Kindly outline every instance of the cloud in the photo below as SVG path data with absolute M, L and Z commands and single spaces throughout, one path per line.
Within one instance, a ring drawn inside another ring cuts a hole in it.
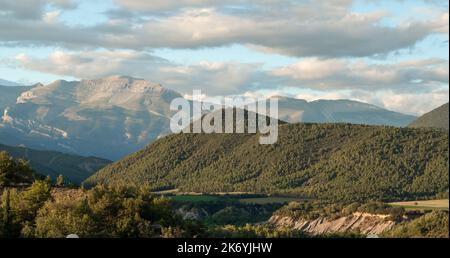
M 398 93 L 391 90 L 379 91 L 375 92 L 371 91 L 360 91 L 352 92 L 348 98 L 350 98 L 368 103 L 370 103 L 395 111 L 413 115 L 422 115 L 444 104 L 449 102 L 449 92 L 448 87 L 445 89 L 438 89 L 420 93 L 421 92 Z
M 351 91 L 345 90 L 328 91 L 324 92 L 322 91 L 300 90 L 300 92 L 292 95 L 290 90 L 282 89 L 271 91 L 257 91 L 247 92 L 242 95 L 255 98 L 268 98 L 274 96 L 287 96 L 292 98 L 301 99 L 309 101 L 322 100 L 335 100 L 348 99 L 368 103 L 393 111 L 419 116 L 424 114 L 444 104 L 449 102 L 449 90 L 448 89 L 439 89 L 424 93 L 416 93 L 412 92 L 408 93 L 398 93 L 392 90 L 382 90 L 378 91 L 362 90 L 355 90 Z
M 172 63 L 166 60 L 147 53 L 126 50 L 118 51 L 105 51 L 88 51 L 80 53 L 74 52 L 55 51 L 46 58 L 33 58 L 25 54 L 20 54 L 15 57 L 16 61 L 25 69 L 63 76 L 71 76 L 79 78 L 91 79 L 115 75 L 127 75 L 142 78 L 162 84 L 166 87 L 173 89 L 186 94 L 192 94 L 192 90 L 196 89 L 200 89 L 206 94 L 215 96 L 218 95 L 239 94 L 245 89 L 262 86 L 258 84 L 263 81 L 264 75 L 258 64 L 245 64 L 230 62 L 201 62 L 197 64 L 188 66 Z
M 161 58 L 150 55 L 150 54 L 132 51 L 90 51 L 79 53 L 73 52 L 55 51 L 46 58 L 41 59 L 37 58 L 32 58 L 23 53 L 16 56 L 16 60 L 27 69 L 37 71 L 53 74 L 67 76 L 72 76 L 80 78 L 98 78 L 116 74 L 133 75 L 137 75 L 144 72 L 148 69 L 157 68 L 165 65 L 167 61 Z
M 255 8 L 263 6 L 269 6 L 273 7 L 274 5 L 281 6 L 291 6 L 293 1 L 279 0 L 176 0 L 154 1 L 128 0 L 116 0 L 115 2 L 121 7 L 131 11 L 144 13 L 148 13 L 171 12 L 178 11 L 183 9 L 204 8 L 219 8 L 229 6 L 233 7 L 240 6 L 251 6 Z
M 133 35 L 137 36 L 136 41 L 140 43 L 130 47 L 138 48 L 147 46 L 156 47 L 185 48 L 213 47 L 234 44 L 245 44 L 261 51 L 299 57 L 311 56 L 328 57 L 359 57 L 390 53 L 395 50 L 411 47 L 428 36 L 435 33 L 446 33 L 448 29 L 448 12 L 441 13 L 441 17 L 428 21 L 415 21 L 389 26 L 380 25 L 381 21 L 389 16 L 387 12 L 380 11 L 361 13 L 356 13 L 351 10 L 352 1 L 270 1 L 251 1 L 244 5 L 242 1 L 203 1 L 183 1 L 178 5 L 173 1 L 166 1 L 162 4 L 151 2 L 124 0 L 120 2 L 133 10 L 149 10 L 156 11 L 162 9 L 180 10 L 165 17 L 142 23 L 138 30 Z M 222 11 L 222 6 L 234 6 L 233 11 Z
M 436 29 L 433 30 L 438 33 L 443 33 L 448 34 L 449 32 L 449 14 L 448 12 L 446 13 L 441 14 L 438 20 L 434 21 L 435 24 L 432 26 Z
M 448 61 L 443 59 L 435 59 L 415 60 L 389 64 L 375 64 L 360 60 L 336 59 L 330 59 L 306 58 L 294 64 L 276 69 L 271 72 L 272 75 L 284 79 L 284 83 L 289 86 L 300 87 L 305 87 L 320 90 L 353 89 L 376 90 L 389 89 L 399 92 L 413 90 L 424 91 L 428 88 L 433 89 L 437 86 L 441 86 L 449 83 Z
M 60 11 L 50 11 L 52 12 L 48 12 L 44 14 L 43 19 L 46 23 L 53 23 L 57 22 L 57 21 L 60 16 Z
M 0 15 L 0 26 L 5 29 L 0 30 L 0 41 L 25 45 L 54 45 L 69 48 L 82 48 L 87 47 L 98 48 L 144 50 L 158 48 L 191 49 L 225 46 L 235 44 L 246 45 L 260 51 L 298 57 L 324 57 L 328 58 L 347 57 L 362 57 L 386 54 L 401 49 L 413 47 L 417 43 L 431 35 L 438 33 L 448 34 L 448 11 L 429 21 L 415 21 L 387 26 L 380 23 L 389 15 L 381 11 L 359 13 L 352 11 L 350 0 L 331 1 L 283 1 L 279 0 L 247 1 L 230 0 L 224 1 L 203 0 L 167 1 L 118 1 L 124 8 L 111 10 L 116 13 L 108 21 L 91 26 L 68 26 L 63 23 L 50 23 L 40 20 L 32 22 Z M 8 10 L 12 10 L 20 16 L 35 17 L 43 17 L 42 9 L 21 6 L 12 8 L 10 4 Z M 133 14 L 133 18 L 120 17 L 120 13 L 129 14 L 137 10 L 154 12 L 166 10 L 171 12 L 162 16 L 145 14 Z M 8 1 L 10 3 L 24 3 L 29 0 Z
M 25 19 L 27 20 L 40 19 L 44 14 L 44 10 L 46 6 L 49 6 L 66 9 L 70 9 L 75 8 L 77 4 L 74 0 L 2 0 L 0 3 L 0 14 L 4 15 L 11 19 L 11 17 L 18 19 L 17 21 Z
M 399 95 L 388 95 L 385 102 L 385 106 L 391 109 L 412 114 L 422 115 L 429 112 L 434 109 L 444 104 L 449 102 L 449 90 L 445 90 L 441 91 L 433 92 L 425 94 L 413 94 L 413 93 L 401 96 Z M 391 100 L 392 97 L 396 97 L 397 102 Z
M 128 0 L 116 0 L 119 6 L 123 7 L 131 11 L 146 12 L 157 12 L 172 11 L 177 10 L 188 7 L 193 8 L 212 6 L 223 5 L 227 3 L 234 2 L 240 2 L 236 1 L 204 0 L 176 0 L 154 1 L 150 1 Z
M 365 57 L 381 56 L 411 47 L 433 34 L 448 35 L 448 5 L 441 7 L 442 2 L 433 0 L 429 10 L 421 11 L 415 10 L 414 4 L 405 5 L 404 11 L 422 15 L 408 20 L 400 20 L 383 10 L 359 12 L 352 9 L 352 0 L 319 1 L 269 0 L 177 0 L 155 1 L 115 0 L 116 5 L 106 12 L 106 21 L 101 20 L 95 25 L 69 25 L 65 23 L 65 9 L 76 8 L 80 0 L 1 0 L 0 5 L 0 44 L 4 46 L 55 46 L 61 49 L 43 58 L 36 58 L 28 53 L 18 54 L 15 59 L 24 69 L 57 75 L 81 78 L 96 78 L 119 74 L 144 78 L 189 95 L 193 89 L 201 89 L 207 96 L 250 94 L 294 95 L 292 89 L 302 91 L 298 97 L 310 100 L 317 98 L 347 98 L 373 103 L 394 110 L 410 113 L 422 113 L 448 100 L 448 60 L 429 58 L 413 58 L 409 61 L 397 62 L 386 60 L 382 63 Z M 270 70 L 264 70 L 264 64 L 252 63 L 204 61 L 189 65 L 175 63 L 153 55 L 152 50 L 156 48 L 173 49 L 190 49 L 211 48 L 236 44 L 243 45 L 262 52 L 297 57 L 297 62 Z
M 448 70 L 448 61 L 439 59 L 420 59 L 388 64 L 373 64 L 363 61 L 356 61 L 341 59 L 327 59 L 307 58 L 290 65 L 269 70 L 263 69 L 262 64 L 252 63 L 222 62 L 201 62 L 190 65 L 181 65 L 153 55 L 149 53 L 127 50 L 115 51 L 104 50 L 100 51 L 71 52 L 57 51 L 45 58 L 33 58 L 23 54 L 16 55 L 17 62 L 26 69 L 64 76 L 70 76 L 89 79 L 115 75 L 128 75 L 142 78 L 162 84 L 167 87 L 179 91 L 184 94 L 191 94 L 193 89 L 200 89 L 209 96 L 226 95 L 234 95 L 261 90 L 281 90 L 287 88 L 317 91 L 323 96 L 331 96 L 337 92 L 366 92 L 371 93 L 388 91 L 394 94 L 408 94 L 412 92 L 416 94 L 428 94 L 448 86 L 449 77 Z

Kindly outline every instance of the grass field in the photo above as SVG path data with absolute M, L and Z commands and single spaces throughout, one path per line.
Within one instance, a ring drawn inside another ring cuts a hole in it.
M 305 199 L 290 197 L 276 197 L 272 196 L 262 197 L 241 197 L 230 195 L 212 195 L 190 194 L 181 194 L 168 197 L 172 200 L 176 202 L 203 202 L 220 201 L 224 201 L 231 200 L 238 201 L 245 204 L 262 204 L 260 205 L 269 204 L 277 204 L 277 203 L 281 204 L 288 203 L 294 201 L 300 201 Z
M 390 205 L 395 206 L 399 206 L 404 208 L 408 210 L 413 210 L 434 209 L 444 209 L 448 210 L 449 208 L 449 200 L 447 199 L 444 199 L 440 200 L 436 200 L 418 201 L 402 202 L 398 202 L 390 203 Z
M 206 195 L 177 195 L 169 197 L 172 200 L 176 202 L 191 202 L 193 203 L 198 202 L 207 202 L 223 200 L 223 198 L 222 197 Z
M 270 204 L 279 203 L 284 204 L 282 203 L 287 203 L 295 201 L 300 201 L 305 199 L 290 197 L 261 197 L 259 198 L 245 198 L 239 199 L 240 202 L 250 204 Z
M 179 190 L 177 189 L 170 189 L 172 190 L 167 190 L 152 192 L 155 194 L 160 195 L 175 194 L 179 192 Z

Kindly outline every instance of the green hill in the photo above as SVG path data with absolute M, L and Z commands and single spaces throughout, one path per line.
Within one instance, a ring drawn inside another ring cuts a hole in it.
M 410 127 L 415 128 L 439 128 L 448 130 L 449 128 L 449 103 L 448 103 L 420 117 L 410 125 Z
M 13 157 L 17 159 L 24 159 L 29 161 L 32 168 L 38 173 L 42 175 L 49 175 L 54 179 L 60 174 L 62 174 L 66 180 L 64 181 L 78 184 L 102 168 L 111 163 L 111 161 L 99 158 L 91 157 L 85 157 L 52 151 L 43 151 L 20 147 L 13 147 L 0 144 L 0 151 L 5 151 Z
M 415 129 L 341 124 L 280 124 L 280 135 L 276 145 L 259 145 L 259 135 L 239 134 L 181 134 L 168 136 L 150 145 L 146 148 L 124 159 L 106 167 L 85 181 L 89 184 L 105 183 L 112 184 L 149 185 L 153 190 L 174 189 L 196 192 L 228 192 L 287 193 L 310 197 L 340 200 L 397 200 L 433 196 L 448 189 L 449 156 L 448 151 L 448 133 L 439 130 L 427 129 L 419 130 Z

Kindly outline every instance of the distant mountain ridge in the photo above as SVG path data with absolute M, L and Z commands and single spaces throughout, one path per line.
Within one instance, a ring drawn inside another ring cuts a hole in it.
M 42 151 L 21 147 L 13 147 L 0 144 L 0 151 L 5 151 L 13 157 L 17 159 L 24 159 L 29 161 L 32 168 L 38 173 L 45 176 L 50 175 L 54 180 L 60 174 L 64 176 L 66 183 L 74 183 L 79 184 L 84 180 L 102 168 L 111 163 L 111 161 L 104 159 L 92 157 L 84 157 L 52 151 Z
M 417 117 L 387 110 L 376 106 L 360 102 L 349 100 L 319 100 L 308 102 L 305 100 L 276 96 L 279 102 L 279 119 L 292 123 L 304 122 L 311 123 L 347 123 L 373 125 L 384 125 L 401 127 L 406 126 L 416 119 Z
M 70 81 L 59 80 L 47 85 L 37 84 L 30 87 L 0 87 L 0 142 L 12 146 L 23 146 L 44 150 L 53 150 L 85 156 L 93 156 L 116 160 L 145 147 L 146 145 L 163 136 L 170 134 L 170 120 L 175 112 L 170 110 L 170 103 L 175 98 L 182 98 L 181 94 L 163 87 L 159 84 L 126 76 L 111 76 L 106 78 L 77 81 Z M 320 123 L 346 123 L 405 126 L 414 121 L 414 117 L 393 112 L 367 104 L 348 100 L 322 100 L 310 102 L 296 99 L 280 98 L 279 103 L 280 119 L 293 123 L 303 122 Z
M 23 86 L 22 84 L 6 80 L 2 79 L 0 79 L 0 86 Z
M 16 99 L 16 103 L 8 108 L 0 121 L 0 142 L 15 146 L 22 145 L 39 149 L 54 150 L 90 156 L 104 157 L 110 159 L 117 159 L 141 148 L 161 136 L 169 133 L 169 124 L 172 113 L 169 109 L 171 100 L 182 96 L 178 93 L 164 88 L 160 85 L 143 80 L 122 76 L 113 76 L 104 79 L 75 81 L 71 82 L 60 80 L 47 85 L 37 86 L 23 93 Z
M 449 103 L 448 103 L 441 106 L 430 112 L 425 114 L 409 125 L 410 127 L 415 128 L 433 128 L 444 129 L 449 130 Z

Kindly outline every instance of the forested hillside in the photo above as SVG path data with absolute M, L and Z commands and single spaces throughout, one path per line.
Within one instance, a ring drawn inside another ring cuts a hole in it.
M 279 126 L 280 134 L 277 144 L 271 145 L 259 145 L 259 135 L 239 134 L 184 134 L 172 135 L 159 140 L 143 150 L 132 155 L 103 169 L 87 180 L 87 184 L 105 183 L 115 185 L 148 185 L 152 190 L 173 189 L 189 192 L 233 192 L 238 191 L 264 193 L 283 193 L 315 198 L 345 201 L 394 200 L 422 198 L 430 197 L 448 190 L 448 171 L 449 167 L 448 146 L 448 133 L 431 129 L 418 129 L 340 124 L 284 124 Z
M 40 174 L 46 176 L 48 175 L 54 179 L 56 179 L 59 175 L 63 175 L 67 183 L 73 183 L 78 184 L 100 169 L 111 163 L 111 161 L 102 158 L 77 156 L 54 151 L 47 151 L 35 150 L 23 147 L 14 147 L 0 144 L 0 151 L 5 151 L 13 157 L 17 159 L 23 159 L 29 161 L 32 168 Z
M 392 230 L 383 234 L 383 237 L 392 238 L 449 238 L 449 214 L 448 210 L 437 210 L 420 217 L 411 221 L 406 221 L 402 223 L 397 226 Z

